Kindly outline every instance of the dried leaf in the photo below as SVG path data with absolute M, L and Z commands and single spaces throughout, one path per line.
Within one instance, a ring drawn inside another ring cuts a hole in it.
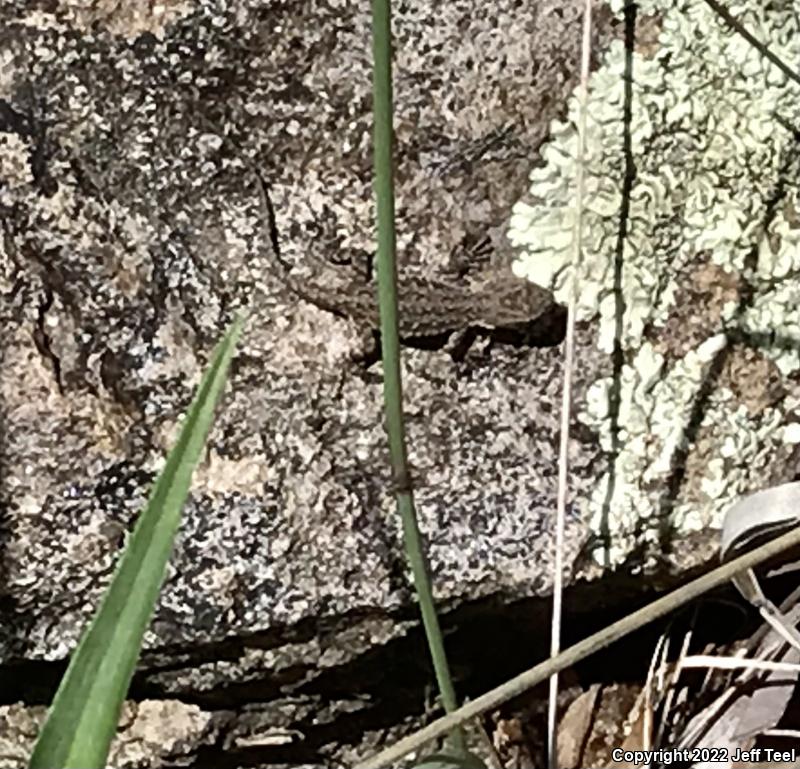
M 557 740 L 557 748 L 558 766 L 564 769 L 577 769 L 583 765 L 583 755 L 592 726 L 601 686 L 594 683 L 589 689 L 578 696 L 569 706 L 560 721 Z

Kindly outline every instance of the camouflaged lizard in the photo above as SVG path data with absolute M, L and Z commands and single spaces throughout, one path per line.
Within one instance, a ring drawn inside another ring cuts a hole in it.
M 399 328 L 401 340 L 409 346 L 428 348 L 442 347 L 454 333 L 459 337 L 455 345 L 448 345 L 456 358 L 462 356 L 476 336 L 487 335 L 497 342 L 519 346 L 538 346 L 557 343 L 563 334 L 564 314 L 549 292 L 510 272 L 486 271 L 478 280 L 460 282 L 443 278 L 400 273 L 398 279 Z M 266 182 L 256 171 L 262 210 L 262 219 L 271 247 L 273 261 L 279 264 L 283 281 L 298 297 L 340 317 L 348 317 L 365 331 L 376 332 L 380 326 L 377 290 L 373 283 L 351 279 L 344 287 L 334 288 L 294 277 L 290 266 L 280 258 L 275 225 Z

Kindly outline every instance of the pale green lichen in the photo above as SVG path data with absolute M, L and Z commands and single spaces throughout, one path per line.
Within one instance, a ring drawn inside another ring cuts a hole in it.
M 752 305 L 743 315 L 742 325 L 745 330 L 754 335 L 769 335 L 776 341 L 766 349 L 768 354 L 772 357 L 783 374 L 788 375 L 800 369 L 800 348 L 796 340 L 800 340 L 800 287 L 797 278 L 800 273 L 800 208 L 798 204 L 798 189 L 789 189 L 786 195 L 783 206 L 769 226 L 767 235 L 759 245 L 755 279 L 761 287 Z
M 678 460 L 696 448 L 696 436 L 703 434 L 708 458 L 696 492 L 669 502 L 669 525 L 684 532 L 718 524 L 721 512 L 738 494 L 758 485 L 781 442 L 797 442 L 799 430 L 786 425 L 787 408 L 766 407 L 754 414 L 722 386 L 707 394 L 701 421 L 686 435 L 692 413 L 713 362 L 734 336 L 769 356 L 784 375 L 800 369 L 800 222 L 797 173 L 786 172 L 795 139 L 789 126 L 800 125 L 800 89 L 699 0 L 639 2 L 640 13 L 659 12 L 662 16 L 658 51 L 651 60 L 633 53 L 630 137 L 636 175 L 631 186 L 620 281 L 624 310 L 620 319 L 614 285 L 625 162 L 623 138 L 625 47 L 614 43 L 589 84 L 583 257 L 579 272 L 578 319 L 597 322 L 597 347 L 611 353 L 617 331 L 624 361 L 619 381 L 597 381 L 579 408 L 579 418 L 596 430 L 613 466 L 600 481 L 591 499 L 578 501 L 594 529 L 611 535 L 602 559 L 617 564 L 641 541 L 654 540 L 663 524 L 665 487 Z M 508 237 L 521 251 L 514 270 L 567 300 L 571 265 L 578 99 L 571 99 L 567 122 L 553 124 L 550 143 L 542 150 L 543 165 L 531 172 L 531 201 L 515 206 Z M 747 301 L 727 303 L 705 339 L 674 360 L 663 356 L 644 335 L 648 326 L 661 335 L 678 307 L 679 276 L 707 261 L 748 282 L 753 294 Z M 745 0 L 726 4 L 732 14 L 789 64 L 797 61 L 799 25 L 795 3 Z M 610 414 L 611 388 L 619 390 L 619 414 Z M 622 1 L 609 3 L 620 13 Z M 619 429 L 612 441 L 612 421 Z

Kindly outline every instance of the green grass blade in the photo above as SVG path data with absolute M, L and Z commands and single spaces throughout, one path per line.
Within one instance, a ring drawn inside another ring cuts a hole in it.
M 450 713 L 459 707 L 450 671 L 433 596 L 433 590 L 415 510 L 407 459 L 399 343 L 393 157 L 392 37 L 390 0 L 372 0 L 373 32 L 373 88 L 375 189 L 377 224 L 377 263 L 386 423 L 398 511 L 402 520 L 406 553 L 411 568 L 435 675 L 445 711 Z M 462 730 L 456 727 L 451 736 L 452 747 L 460 753 L 466 753 L 466 743 Z
M 193 473 L 212 423 L 215 407 L 224 387 L 228 369 L 244 318 L 238 317 L 219 344 L 185 419 L 179 436 L 153 488 L 148 502 L 135 527 L 95 616 L 80 641 L 57 692 L 30 761 L 30 769 L 91 769 L 105 766 L 109 747 L 116 730 L 120 711 L 139 655 L 142 639 L 154 610 Z

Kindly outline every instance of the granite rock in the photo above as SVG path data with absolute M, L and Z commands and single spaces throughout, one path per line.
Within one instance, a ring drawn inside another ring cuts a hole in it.
M 400 725 L 418 710 L 417 694 L 375 699 L 387 658 L 424 659 L 392 501 L 382 420 L 380 366 L 363 362 L 364 338 L 352 322 L 293 296 L 276 268 L 274 246 L 295 274 L 337 290 L 368 271 L 373 249 L 370 140 L 370 26 L 367 5 L 327 0 L 267 3 L 243 0 L 127 4 L 4 0 L 0 36 L 0 204 L 4 225 L 0 253 L 0 669 L 6 701 L 38 702 L 32 681 L 55 676 L 97 602 L 219 335 L 237 309 L 248 308 L 250 318 L 190 500 L 133 690 L 136 699 L 177 697 L 217 714 L 234 707 L 239 715 L 211 738 L 250 765 L 269 753 L 271 728 L 291 734 L 290 762 L 320 761 L 333 744 L 358 743 L 362 733 Z M 395 6 L 398 223 L 401 269 L 418 274 L 454 275 L 507 267 L 511 252 L 504 235 L 511 205 L 523 192 L 530 164 L 572 87 L 580 33 L 580 3 L 499 1 L 488 15 L 471 0 L 436 5 L 416 0 Z M 409 441 L 419 516 L 441 605 L 547 596 L 550 587 L 561 356 L 559 348 L 510 347 L 482 338 L 458 361 L 445 348 L 404 350 Z M 574 439 L 575 494 L 590 492 L 597 441 L 586 433 Z M 266 234 L 247 164 L 257 165 L 269 186 L 276 227 Z M 583 545 L 586 525 L 570 516 L 568 563 Z M 606 364 L 583 343 L 596 362 L 577 383 L 581 394 Z M 608 14 L 600 15 L 599 45 L 612 34 Z M 198 752 L 210 733 L 203 724 L 194 733 Z

